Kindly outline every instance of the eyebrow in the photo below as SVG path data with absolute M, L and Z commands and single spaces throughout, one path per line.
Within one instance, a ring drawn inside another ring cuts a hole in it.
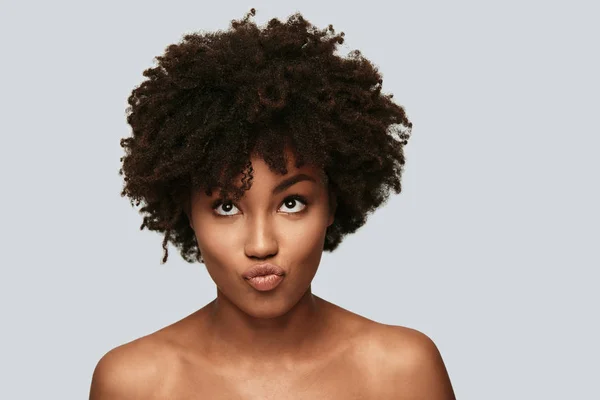
M 301 181 L 305 181 L 306 180 L 314 182 L 316 182 L 314 178 L 308 175 L 304 174 L 300 174 L 296 175 L 284 180 L 280 183 L 273 189 L 272 194 L 277 194 L 285 190 L 291 186 Z

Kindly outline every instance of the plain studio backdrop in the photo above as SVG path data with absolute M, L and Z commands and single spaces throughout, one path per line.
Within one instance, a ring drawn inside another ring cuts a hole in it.
M 382 71 L 384 91 L 405 108 L 415 127 L 406 150 L 407 162 L 401 195 L 393 196 L 332 254 L 325 253 L 313 284 L 314 293 L 345 308 L 382 323 L 407 326 L 424 332 L 438 344 L 458 399 L 599 399 L 599 258 L 600 44 L 599 6 L 592 1 L 394 2 L 373 0 L 368 2 L 282 1 L 123 1 L 85 2 L 2 1 L 0 9 L 1 172 L 2 176 L 0 399 L 86 399 L 95 363 L 111 348 L 153 332 L 199 309 L 214 298 L 217 289 L 202 264 L 186 264 L 171 245 L 168 264 L 160 265 L 162 235 L 139 228 L 143 219 L 120 193 L 123 183 L 118 173 L 122 151 L 118 140 L 131 134 L 125 115 L 126 99 L 159 54 L 186 33 L 224 29 L 255 6 L 259 26 L 273 17 L 284 19 L 297 11 L 320 29 L 330 24 L 347 35 L 339 55 L 358 49 Z

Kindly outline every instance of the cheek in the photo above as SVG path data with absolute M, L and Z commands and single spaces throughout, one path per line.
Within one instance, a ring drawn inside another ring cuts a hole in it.
M 228 286 L 228 282 L 233 282 L 236 272 L 235 265 L 243 265 L 243 254 L 237 250 L 244 248 L 239 234 L 239 230 L 234 228 L 217 224 L 204 224 L 203 229 L 196 232 L 196 236 L 206 269 L 211 278 L 221 290 Z
M 322 251 L 327 227 L 326 219 L 319 215 L 312 218 L 308 218 L 304 220 L 291 222 L 282 228 L 279 241 L 280 249 L 283 253 L 300 261 L 307 261 L 315 257 L 319 258 Z
M 225 225 L 205 225 L 202 229 L 197 231 L 196 235 L 199 246 L 204 258 L 214 258 L 218 260 L 233 254 L 232 249 L 236 248 L 240 246 L 241 237 L 239 233 L 239 229 L 235 229 L 234 227 Z
M 304 244 L 308 247 L 312 247 L 318 242 L 320 237 L 325 233 L 326 226 L 319 221 L 313 221 L 307 220 L 305 221 L 292 223 L 288 229 L 282 228 L 286 230 L 282 236 L 286 242 L 299 245 Z M 313 246 L 307 246 L 311 243 Z

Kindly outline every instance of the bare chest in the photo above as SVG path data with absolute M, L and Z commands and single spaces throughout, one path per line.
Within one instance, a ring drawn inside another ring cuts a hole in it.
M 316 400 L 323 399 L 334 400 L 338 399 L 345 400 L 374 398 L 376 387 L 371 369 L 364 365 L 342 358 L 318 368 L 301 368 L 283 372 L 275 370 L 266 371 L 258 368 L 254 371 L 204 371 L 200 373 L 189 371 L 173 381 L 168 398 L 196 400 L 203 399 L 242 399 L 247 400 L 284 399 L 295 400 L 306 399 Z

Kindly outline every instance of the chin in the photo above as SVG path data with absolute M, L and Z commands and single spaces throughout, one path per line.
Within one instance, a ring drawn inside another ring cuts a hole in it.
M 240 296 L 236 296 L 236 304 L 238 308 L 251 317 L 262 319 L 271 319 L 283 316 L 289 312 L 300 300 L 304 295 L 308 289 L 304 290 L 290 292 L 289 287 L 284 287 L 285 281 L 279 287 L 269 292 L 259 292 L 252 289 L 252 293 L 244 293 Z
M 250 317 L 261 319 L 271 319 L 283 316 L 290 311 L 293 305 L 283 299 L 268 298 L 265 298 L 254 301 L 247 301 L 242 305 L 237 306 Z

